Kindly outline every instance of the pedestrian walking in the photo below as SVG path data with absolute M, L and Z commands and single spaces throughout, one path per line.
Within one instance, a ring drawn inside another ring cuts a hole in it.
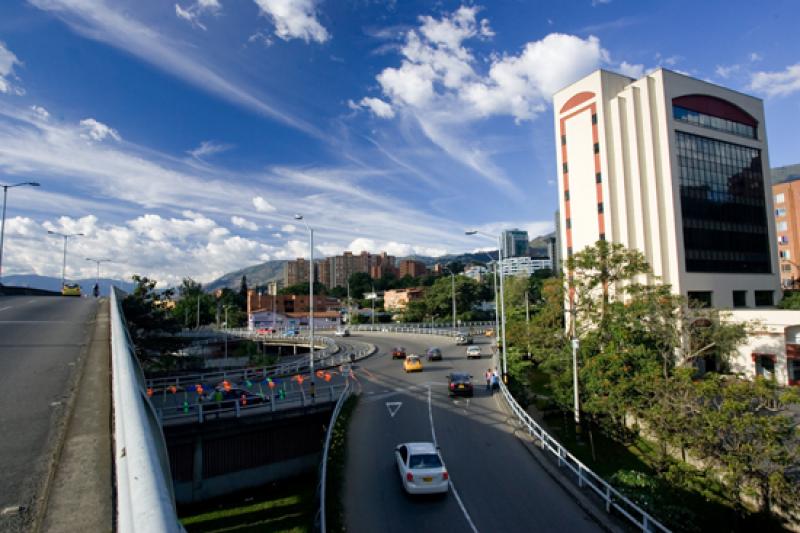
M 491 369 L 487 369 L 485 373 L 486 389 L 486 391 L 489 391 L 491 387 L 491 383 L 492 373 Z
M 493 394 L 495 390 L 499 390 L 499 382 L 500 384 L 499 376 L 496 370 L 492 372 L 491 377 L 491 388 L 492 394 Z

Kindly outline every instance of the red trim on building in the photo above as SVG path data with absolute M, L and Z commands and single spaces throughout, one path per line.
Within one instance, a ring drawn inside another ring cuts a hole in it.
M 561 108 L 559 112 L 561 114 L 595 97 L 595 93 L 591 92 L 581 92 L 576 94 L 569 98 Z
M 681 107 L 704 114 L 737 122 L 757 128 L 758 122 L 754 117 L 735 104 L 713 96 L 708 95 L 694 94 L 673 98 L 672 105 Z

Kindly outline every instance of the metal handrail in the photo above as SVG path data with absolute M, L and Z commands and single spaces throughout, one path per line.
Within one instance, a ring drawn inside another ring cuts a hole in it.
M 527 430 L 528 434 L 536 438 L 542 450 L 548 451 L 558 458 L 558 466 L 566 465 L 576 476 L 579 488 L 587 486 L 604 500 L 606 511 L 610 512 L 612 507 L 642 530 L 647 532 L 656 530 L 669 533 L 669 529 L 591 470 L 541 427 L 517 402 L 504 383 L 500 381 L 500 389 L 506 402 L 517 418 L 517 422 Z M 494 365 L 498 364 L 496 353 Z
M 332 414 L 326 433 L 326 437 L 324 446 L 321 466 L 320 483 L 320 507 L 319 511 L 320 519 L 320 533 L 326 533 L 326 497 L 327 467 L 328 457 L 333 430 L 344 403 L 351 393 L 349 376 L 346 380 L 345 387 L 337 402 Z
M 142 371 L 133 349 L 120 304 L 123 293 L 114 287 L 111 292 L 110 313 L 113 420 L 114 424 L 114 458 L 116 474 L 117 528 L 121 533 L 133 533 L 159 531 L 168 533 L 185 531 L 178 520 L 173 497 L 172 482 L 164 437 L 157 419 L 146 393 Z

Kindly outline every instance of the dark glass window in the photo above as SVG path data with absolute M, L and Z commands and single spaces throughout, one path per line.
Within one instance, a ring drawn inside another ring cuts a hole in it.
M 684 108 L 679 106 L 673 105 L 673 115 L 674 119 L 697 126 L 703 127 L 731 134 L 754 139 L 756 138 L 756 128 L 750 125 L 745 124 L 727 119 L 717 117 Z
M 712 291 L 688 291 L 688 297 L 689 301 L 695 305 L 702 307 L 712 307 Z
M 563 165 L 563 173 L 566 174 L 568 173 L 568 166 L 565 162 Z
M 764 183 L 760 150 L 704 137 L 676 131 L 678 154 L 680 191 L 686 266 L 687 272 L 742 273 L 771 273 L 771 268 Z
M 747 307 L 746 301 L 746 297 L 747 291 L 743 290 L 733 290 L 733 307 Z
M 602 181 L 602 174 L 600 173 L 596 173 L 596 183 L 601 183 Z
M 564 192 L 564 197 L 565 201 L 569 201 L 570 199 L 570 195 L 568 190 Z
M 755 290 L 755 305 L 759 307 L 764 306 L 772 306 L 774 301 L 773 296 L 774 291 L 763 291 Z

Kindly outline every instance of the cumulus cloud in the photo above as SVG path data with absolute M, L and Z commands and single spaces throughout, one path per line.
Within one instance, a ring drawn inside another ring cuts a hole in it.
M 392 241 L 378 241 L 366 238 L 356 238 L 345 249 L 356 253 L 360 253 L 364 251 L 374 254 L 385 252 L 390 255 L 401 257 L 413 255 L 422 255 L 436 257 L 447 254 L 445 249 L 436 247 L 418 246 Z
M 191 150 L 187 151 L 188 154 L 197 159 L 202 159 L 205 157 L 224 152 L 231 149 L 232 145 L 216 143 L 213 141 L 202 141 L 199 146 Z
M 329 33 L 317 20 L 316 0 L 255 0 L 262 14 L 271 20 L 275 27 L 275 35 L 284 40 L 289 40 L 295 38 L 302 39 L 307 42 L 312 41 L 323 43 L 329 39 Z
M 276 211 L 276 208 L 261 196 L 258 196 L 252 199 L 253 205 L 258 212 L 263 213 L 267 213 Z
M 645 67 L 641 64 L 630 64 L 624 61 L 618 65 L 618 71 L 622 74 L 630 77 L 636 79 L 643 78 L 645 71 Z
M 42 107 L 37 105 L 33 105 L 32 107 L 31 105 L 31 109 L 36 115 L 36 116 L 43 120 L 47 120 L 48 119 L 50 115 L 48 111 L 46 109 Z
M 369 109 L 376 117 L 389 119 L 394 117 L 395 113 L 390 104 L 378 98 L 370 97 L 364 97 L 357 103 L 350 101 L 349 102 L 350 107 L 354 109 L 364 108 Z
M 715 73 L 720 77 L 724 79 L 728 78 L 733 74 L 740 70 L 740 65 L 736 64 L 726 66 L 722 65 L 718 65 L 715 70 Z
M 221 6 L 218 0 L 198 0 L 184 8 L 175 3 L 175 12 L 177 17 L 187 21 L 193 26 L 205 30 L 207 29 L 205 25 L 200 22 L 200 17 L 207 13 L 216 14 L 221 10 Z
M 295 225 L 291 224 L 286 224 L 281 227 L 281 231 L 288 233 L 293 233 L 297 231 L 297 227 Z
M 15 54 L 8 49 L 4 43 L 0 40 L 0 93 L 8 93 L 11 89 L 11 85 L 8 79 L 13 75 L 13 70 L 15 65 L 19 65 L 20 63 Z
M 251 231 L 256 231 L 258 228 L 257 224 L 249 220 L 242 217 L 236 216 L 232 216 L 231 221 L 235 226 L 250 230 Z
M 88 118 L 80 121 L 80 126 L 84 127 L 84 138 L 90 139 L 96 141 L 102 141 L 109 137 L 116 141 L 121 141 L 121 137 L 116 130 L 92 118 Z
M 752 74 L 749 86 L 751 90 L 765 94 L 769 97 L 780 96 L 786 96 L 795 92 L 800 91 L 800 63 L 788 66 L 784 70 L 773 72 L 759 71 Z

